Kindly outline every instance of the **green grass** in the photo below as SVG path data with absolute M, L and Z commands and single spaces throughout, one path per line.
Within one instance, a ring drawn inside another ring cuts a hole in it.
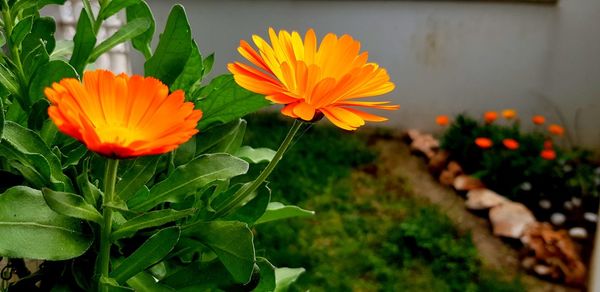
M 258 255 L 265 255 L 277 266 L 302 267 L 308 269 L 293 287 L 293 291 L 523 291 L 518 282 L 504 282 L 496 278 L 493 273 L 483 269 L 469 234 L 460 234 L 445 215 L 440 210 L 415 197 L 405 181 L 392 181 L 384 177 L 375 177 L 364 172 L 352 172 L 353 168 L 373 162 L 376 158 L 375 153 L 366 146 L 366 138 L 357 133 L 349 134 L 335 128 L 318 125 L 311 128 L 287 153 L 270 178 L 274 200 L 294 204 L 316 211 L 316 216 L 306 219 L 294 219 L 262 225 L 257 228 L 256 242 Z M 254 147 L 264 146 L 276 148 L 290 125 L 271 113 L 251 116 L 248 120 L 247 143 Z

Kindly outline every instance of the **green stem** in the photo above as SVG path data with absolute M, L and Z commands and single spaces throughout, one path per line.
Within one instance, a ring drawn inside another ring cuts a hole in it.
M 19 48 L 12 43 L 11 38 L 12 31 L 14 27 L 14 23 L 12 15 L 7 0 L 2 0 L 2 16 L 4 23 L 5 38 L 15 66 L 17 70 L 17 75 L 19 86 L 18 90 L 20 95 L 24 100 L 25 96 L 24 92 L 26 87 L 25 76 L 23 67 L 22 63 L 20 59 L 20 55 Z
M 103 207 L 103 223 L 101 227 L 100 245 L 100 249 L 98 257 L 98 267 L 101 277 L 108 277 L 109 273 L 111 243 L 110 238 L 112 226 L 112 216 L 113 212 L 112 208 Z M 114 199 L 116 179 L 119 160 L 113 159 L 108 159 L 105 171 L 104 182 L 104 190 L 103 205 L 113 203 Z M 98 290 L 102 292 L 102 289 Z
M 256 179 L 249 185 L 241 188 L 232 196 L 232 200 L 228 201 L 227 204 L 218 210 L 214 217 L 218 217 L 224 215 L 236 205 L 256 190 L 266 179 L 271 173 L 281 159 L 293 140 L 298 131 L 303 124 L 304 123 L 296 119 L 286 136 L 273 158 Z

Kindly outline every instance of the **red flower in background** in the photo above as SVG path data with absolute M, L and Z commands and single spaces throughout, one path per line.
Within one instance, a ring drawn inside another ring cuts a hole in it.
M 483 116 L 485 122 L 487 123 L 491 123 L 495 121 L 498 117 L 498 113 L 494 111 L 487 111 L 489 112 L 485 112 Z
M 545 123 L 545 117 L 540 115 L 536 115 L 532 117 L 532 122 L 537 125 L 541 125 Z
M 556 152 L 552 149 L 543 149 L 540 155 L 543 159 L 548 160 L 554 160 L 556 157 Z
M 545 140 L 543 146 L 544 144 L 544 149 L 551 149 L 553 148 L 553 144 L 552 140 Z
M 565 131 L 564 128 L 556 124 L 552 124 L 548 127 L 548 131 L 552 134 L 558 136 L 563 136 Z
M 504 146 L 508 149 L 511 150 L 515 150 L 519 148 L 519 143 L 515 139 L 507 138 L 509 139 L 505 139 L 502 141 Z
M 491 139 L 484 137 L 479 137 L 475 139 L 475 143 L 478 147 L 483 149 L 487 149 L 493 146 L 493 142 Z
M 503 117 L 508 120 L 514 119 L 517 115 L 517 114 L 516 110 L 512 109 L 505 109 L 507 110 L 503 110 L 502 113 Z
M 441 126 L 446 126 L 448 125 L 450 121 L 448 116 L 446 115 L 440 115 L 436 117 L 436 123 Z

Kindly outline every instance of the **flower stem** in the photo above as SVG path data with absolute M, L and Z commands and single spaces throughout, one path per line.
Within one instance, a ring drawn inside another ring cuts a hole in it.
M 286 136 L 273 158 L 260 174 L 252 183 L 241 188 L 232 196 L 232 200 L 228 201 L 227 204 L 218 210 L 214 217 L 218 217 L 224 215 L 258 188 L 266 179 L 271 173 L 281 159 L 293 140 L 298 131 L 303 124 L 304 123 L 295 119 L 294 123 L 288 132 Z
M 112 208 L 104 207 L 104 205 L 114 202 L 115 187 L 119 160 L 115 159 L 108 159 L 106 166 L 104 180 L 103 214 L 103 223 L 101 227 L 100 242 L 100 248 L 98 258 L 98 266 L 100 277 L 108 277 L 109 271 L 111 242 L 110 238 L 112 226 L 112 218 L 113 212 Z M 98 290 L 102 292 L 102 289 Z

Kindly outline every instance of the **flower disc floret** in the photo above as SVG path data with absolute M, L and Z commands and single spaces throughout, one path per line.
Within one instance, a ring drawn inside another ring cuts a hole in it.
M 196 126 L 202 115 L 201 110 L 194 110 L 194 103 L 184 101 L 184 92 L 180 90 L 169 93 L 168 87 L 155 78 L 121 74 L 116 76 L 108 70 L 85 71 L 82 82 L 73 78 L 66 78 L 45 89 L 45 94 L 51 102 L 47 112 L 60 131 L 84 143 L 90 150 L 108 157 L 123 158 L 166 153 L 189 140 L 197 131 Z

